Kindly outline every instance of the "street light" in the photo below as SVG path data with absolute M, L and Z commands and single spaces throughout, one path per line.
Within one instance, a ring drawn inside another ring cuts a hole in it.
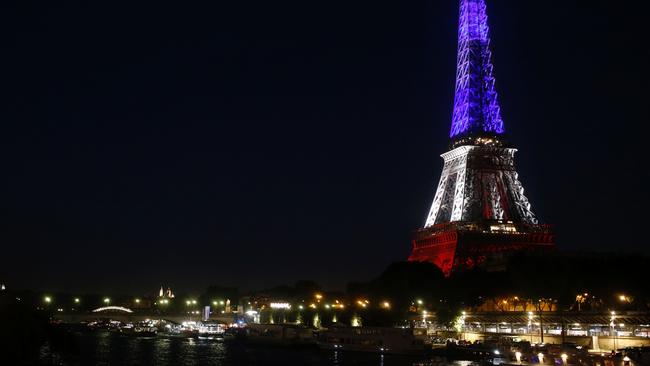
M 106 299 L 105 297 L 103 301 L 105 304 L 109 304 L 110 302 L 110 298 L 106 297 Z
M 465 331 L 466 321 L 467 314 L 466 311 L 462 311 L 460 319 L 461 323 L 461 330 L 463 331 L 463 335 Z
M 138 298 L 137 298 L 133 301 L 137 304 L 141 303 L 140 302 L 140 299 Z
M 615 311 L 611 311 L 610 324 L 611 330 L 613 334 L 614 338 L 614 349 L 618 348 L 617 347 L 616 342 L 617 344 L 617 333 L 615 327 L 615 323 L 616 315 Z
M 44 302 L 48 304 L 52 302 L 52 298 L 49 296 L 45 296 L 44 298 Z
M 80 299 L 78 298 L 74 298 L 74 302 L 75 304 L 79 304 L 80 303 Z
M 533 342 L 532 328 L 532 324 L 533 318 L 534 316 L 532 311 L 529 311 L 528 314 L 528 331 L 530 335 L 531 343 Z

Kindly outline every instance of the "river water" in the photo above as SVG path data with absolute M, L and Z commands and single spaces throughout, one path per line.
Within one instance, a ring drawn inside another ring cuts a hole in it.
M 243 366 L 290 366 L 294 365 L 305 366 L 411 366 L 415 365 L 448 366 L 468 366 L 477 364 L 467 361 L 448 361 L 444 359 L 426 359 L 403 356 L 329 351 L 307 348 L 290 348 L 255 346 L 249 346 L 239 343 L 224 343 L 219 341 L 188 338 L 167 338 L 159 337 L 147 338 L 127 337 L 119 334 L 106 332 L 77 334 L 67 341 L 63 352 L 52 352 L 48 346 L 44 346 L 40 354 L 40 365 L 81 365 L 85 366 L 106 365 L 171 366 L 194 365 Z

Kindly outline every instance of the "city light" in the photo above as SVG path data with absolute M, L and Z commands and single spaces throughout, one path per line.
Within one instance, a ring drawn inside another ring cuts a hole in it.
M 390 302 L 386 301 L 385 301 L 382 303 L 382 307 L 385 309 L 390 309 L 391 306 Z
M 540 365 L 541 364 L 545 363 L 544 362 L 544 357 L 543 353 L 538 353 L 537 357 L 538 357 Z
M 518 351 L 516 353 L 515 351 L 515 356 L 517 363 L 521 363 L 521 361 L 522 353 Z
M 422 305 L 423 303 L 424 302 L 420 299 L 418 299 L 417 302 L 418 305 Z
M 587 301 L 588 299 L 589 294 L 585 292 L 584 294 L 580 294 L 576 295 L 576 302 L 578 307 L 578 311 L 582 310 L 581 309 L 581 305 Z
M 301 311 L 302 309 L 303 311 L 304 307 L 303 305 L 299 305 L 298 307 Z
M 292 306 L 288 303 L 270 303 L 270 307 L 273 309 L 290 309 L 291 307 Z
M 219 305 L 218 304 L 218 301 L 214 301 L 211 303 L 215 306 Z
M 632 302 L 632 298 L 629 296 L 622 294 L 618 297 L 621 302 L 631 303 Z
M 568 356 L 566 353 L 562 353 L 564 354 L 561 354 L 561 358 L 564 365 L 566 365 L 567 364 Z
M 44 302 L 49 304 L 50 303 L 52 302 L 52 298 L 49 296 L 45 296 L 44 298 Z
M 317 293 L 313 296 L 319 301 L 323 298 L 323 295 L 319 293 Z

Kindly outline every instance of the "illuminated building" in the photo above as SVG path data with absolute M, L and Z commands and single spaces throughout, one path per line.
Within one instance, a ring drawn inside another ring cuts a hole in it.
M 175 296 L 172 291 L 170 287 L 168 287 L 166 291 L 164 290 L 163 286 L 161 286 L 159 292 L 159 297 L 162 298 L 173 299 Z
M 461 0 L 460 8 L 458 56 L 455 100 L 450 135 L 450 150 L 442 155 L 444 166 L 433 203 L 423 229 L 416 231 L 412 244 L 411 261 L 426 261 L 434 263 L 447 275 L 458 269 L 471 268 L 478 265 L 490 268 L 497 268 L 509 254 L 521 250 L 554 249 L 554 236 L 549 226 L 540 224 L 531 208 L 515 168 L 514 157 L 516 150 L 507 141 L 495 86 L 485 0 Z

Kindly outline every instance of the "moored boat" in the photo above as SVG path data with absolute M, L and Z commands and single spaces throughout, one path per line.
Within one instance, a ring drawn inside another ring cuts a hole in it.
M 245 329 L 245 337 L 246 343 L 287 346 L 316 346 L 316 337 L 315 330 L 301 325 L 287 324 L 249 324 Z
M 321 331 L 318 338 L 318 346 L 323 349 L 348 351 L 371 352 L 386 354 L 399 354 L 418 355 L 425 354 L 431 347 L 426 333 L 426 329 L 412 328 L 370 327 L 331 327 L 331 328 Z

